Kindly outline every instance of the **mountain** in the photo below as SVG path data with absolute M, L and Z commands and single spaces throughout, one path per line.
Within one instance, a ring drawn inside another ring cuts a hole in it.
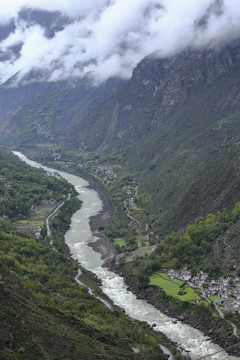
M 7 109 L 12 108 L 6 116 L 6 110 L 3 109 L 4 119 L 0 125 L 0 140 L 7 146 L 13 148 L 17 148 L 38 142 L 63 142 L 69 135 L 70 129 L 79 122 L 84 115 L 93 107 L 100 103 L 117 91 L 123 82 L 121 79 L 113 78 L 96 87 L 92 87 L 88 79 L 84 78 L 74 85 L 63 83 L 51 83 L 47 84 L 41 83 L 35 83 L 21 87 L 5 89 L 2 94 L 0 88 L 0 103 L 6 104 Z M 22 103 L 18 110 L 14 107 Z M 28 94 L 34 98 L 29 99 Z M 3 102 L 6 98 L 11 100 Z M 15 104 L 13 104 L 13 99 L 15 99 Z
M 165 126 L 170 128 L 171 119 L 180 115 L 183 107 L 196 106 L 195 103 L 202 93 L 208 91 L 215 81 L 230 70 L 233 71 L 233 66 L 237 66 L 239 59 L 239 46 L 235 45 L 221 50 L 206 50 L 196 51 L 188 50 L 176 56 L 164 59 L 158 59 L 156 54 L 143 59 L 134 70 L 131 80 L 122 88 L 116 96 L 104 104 L 101 104 L 88 114 L 79 125 L 78 132 L 74 129 L 76 147 L 86 146 L 95 151 L 102 151 L 106 149 L 118 149 L 134 143 L 144 136 L 151 136 L 150 132 Z M 178 127 L 183 126 L 180 119 Z
M 197 216 L 206 214 L 225 208 L 232 209 L 238 198 L 240 187 L 238 180 L 239 176 L 238 155 L 240 130 L 239 123 L 239 75 L 240 47 L 238 41 L 219 49 L 187 50 L 170 58 L 160 59 L 155 53 L 143 59 L 134 70 L 131 79 L 124 83 L 116 79 L 110 79 L 107 83 L 93 89 L 84 81 L 73 89 L 68 87 L 48 92 L 27 102 L 18 110 L 10 114 L 0 125 L 0 138 L 3 143 L 13 148 L 25 148 L 37 144 L 58 144 L 83 151 L 88 150 L 106 156 L 114 152 L 125 151 L 125 166 L 138 177 L 138 192 L 149 196 L 150 201 L 145 210 L 153 215 L 152 220 L 159 229 L 164 232 L 184 226 Z
M 41 135 L 48 139 L 58 136 L 62 136 L 61 130 L 65 132 L 65 128 L 70 126 L 71 121 L 75 124 L 74 114 L 78 111 L 78 114 L 84 114 L 91 108 L 115 93 L 118 88 L 122 85 L 123 81 L 117 78 L 108 80 L 105 84 L 94 87 L 89 77 L 85 75 L 85 78 L 74 81 L 46 81 L 46 71 L 37 70 L 33 68 L 20 80 L 17 73 L 0 85 L 0 124 L 4 123 L 1 132 L 5 133 L 5 127 L 11 127 L 13 132 L 12 134 L 14 143 L 17 142 L 17 134 L 24 128 L 30 135 L 30 139 L 33 139 L 32 124 L 27 123 L 33 119 L 33 113 L 36 118 L 36 126 L 37 138 Z M 40 26 L 46 37 L 50 40 L 67 25 L 74 21 L 58 12 L 51 12 L 37 9 L 23 8 L 18 14 L 17 18 L 9 23 L 4 25 L 0 25 L 0 40 L 5 40 L 12 32 L 13 34 L 19 24 L 25 29 L 35 26 Z M 20 57 L 23 43 L 11 47 L 4 51 L 0 52 L 0 61 Z M 42 113 L 49 109 L 52 105 L 54 110 L 49 110 L 57 123 L 63 112 L 64 121 L 61 121 L 59 125 L 51 124 L 45 129 L 46 123 L 51 121 L 51 116 L 46 118 Z M 42 102 L 44 107 L 35 114 L 31 109 L 41 107 Z M 16 121 L 17 125 L 10 121 L 14 116 L 20 113 L 20 114 Z M 30 110 L 25 115 L 26 105 Z M 28 141 L 27 134 L 23 133 L 27 142 Z M 65 95 L 71 93 L 66 99 Z M 24 116 L 28 119 L 21 120 Z M 9 134 L 8 129 L 6 133 Z
M 40 77 L 40 73 L 32 70 L 19 82 L 17 82 L 17 74 L 0 85 L 0 123 L 9 112 L 13 112 L 20 108 L 26 101 L 49 91 L 67 86 L 65 82 L 52 82 L 40 81 L 36 82 Z M 17 24 L 22 24 L 26 29 L 35 25 L 40 25 L 44 31 L 46 36 L 49 38 L 53 37 L 56 32 L 61 30 L 64 26 L 70 22 L 70 19 L 58 12 L 49 12 L 41 10 L 27 8 L 23 8 L 18 14 L 18 16 L 15 20 L 11 20 L 10 23 L 0 25 L 0 39 L 1 41 L 5 39 L 17 29 Z M 9 59 L 13 56 L 18 59 L 22 48 L 22 44 L 20 43 L 7 49 L 9 51 L 0 51 L 0 62 Z
M 220 49 L 188 50 L 179 55 L 165 59 L 159 59 L 153 56 L 145 58 L 134 70 L 131 80 L 122 87 L 116 95 L 87 114 L 72 132 L 71 141 L 76 147 L 106 154 L 126 148 L 128 151 L 126 157 L 127 163 L 134 172 L 139 174 L 139 191 L 150 196 L 151 200 L 147 210 L 154 213 L 159 227 L 164 230 L 183 226 L 197 216 L 206 214 L 212 211 L 220 210 L 224 207 L 231 209 L 239 198 L 239 162 L 238 155 L 240 130 L 239 121 L 239 106 L 240 96 L 239 69 L 240 53 L 239 42 Z

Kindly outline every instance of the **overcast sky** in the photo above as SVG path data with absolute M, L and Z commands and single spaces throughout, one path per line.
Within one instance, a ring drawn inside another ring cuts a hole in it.
M 173 54 L 189 46 L 196 47 L 222 43 L 240 36 L 240 0 L 234 0 L 6 0 L 0 0 L 1 7 L 0 18 L 0 25 L 6 25 L 14 18 L 16 29 L 0 43 L 0 52 L 3 56 L 0 65 L 0 83 L 4 82 L 10 77 L 17 73 L 20 80 L 32 69 L 41 70 L 41 80 L 55 81 L 80 77 L 90 73 L 96 83 L 103 81 L 112 76 L 119 76 L 125 78 L 129 78 L 134 67 L 145 56 L 157 50 L 162 57 Z M 58 11 L 73 20 L 51 38 L 47 37 L 44 28 L 37 24 L 30 24 L 18 19 L 18 13 L 24 6 L 51 11 Z M 13 49 L 17 45 L 20 51 L 17 56 Z

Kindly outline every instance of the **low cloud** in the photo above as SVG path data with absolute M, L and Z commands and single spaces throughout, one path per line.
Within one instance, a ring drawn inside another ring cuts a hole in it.
M 127 0 L 84 0 L 80 2 L 73 0 L 8 0 L 1 11 L 0 18 L 0 24 L 5 31 L 9 23 L 14 20 L 15 25 L 0 43 L 0 83 L 15 75 L 18 81 L 24 79 L 31 70 L 38 71 L 41 80 L 55 81 L 80 78 L 89 75 L 95 84 L 101 82 L 112 76 L 130 78 L 133 69 L 143 57 L 153 52 L 158 51 L 160 57 L 171 55 L 187 47 L 198 47 L 220 45 L 240 36 L 240 5 L 238 0 Z M 52 16 L 50 24 L 43 21 L 44 15 L 39 22 L 38 17 L 22 16 L 24 9 L 58 12 Z M 49 33 L 50 29 L 54 30 L 50 37 Z

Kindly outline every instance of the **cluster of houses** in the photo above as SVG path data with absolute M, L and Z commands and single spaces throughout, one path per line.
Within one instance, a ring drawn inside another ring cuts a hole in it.
M 13 185 L 9 182 L 7 182 L 3 185 L 7 188 L 13 187 L 11 186 Z
M 194 276 L 192 276 L 191 271 L 185 268 L 181 272 L 177 272 L 172 269 L 168 271 L 167 276 L 171 279 L 177 279 L 188 283 L 188 285 L 192 287 L 199 288 L 201 292 L 202 298 L 208 298 L 211 296 L 215 296 L 214 305 L 217 307 L 226 311 L 230 311 L 234 313 L 239 312 L 240 314 L 240 278 L 237 277 L 232 279 L 230 278 L 225 278 L 221 277 L 217 279 L 213 279 L 209 277 L 207 273 L 201 271 Z
M 129 196 L 130 196 L 129 200 L 129 204 L 133 204 L 134 200 L 134 197 L 131 196 L 136 196 L 137 194 L 137 185 L 136 187 L 137 182 L 136 179 L 132 179 L 128 185 L 126 185 L 122 188 L 124 193 Z
M 41 205 L 38 206 L 32 205 L 30 209 L 32 210 L 30 211 L 34 211 L 33 212 L 38 210 L 42 207 L 47 206 L 55 206 L 57 202 L 56 200 L 51 198 L 52 199 L 46 199 L 42 200 Z
M 31 232 L 38 238 L 40 237 L 41 229 L 38 225 L 34 224 L 32 224 L 31 227 Z
M 208 289 L 204 293 L 208 296 L 214 295 L 218 297 L 215 300 L 215 306 L 221 307 L 224 311 L 239 312 L 240 314 L 240 278 L 237 277 L 232 279 L 230 278 L 225 279 L 221 277 L 219 279 L 215 280 L 212 279 L 208 281 Z
M 37 132 L 38 134 L 49 138 L 51 135 L 49 131 L 47 130 L 47 126 L 42 124 L 39 124 L 36 120 L 34 123 L 36 127 Z
M 96 176 L 104 183 L 113 183 L 117 178 L 117 176 L 111 168 L 107 169 L 106 169 L 102 167 L 97 167 L 97 169 L 95 171 L 95 176 Z
M 61 159 L 61 155 L 59 153 L 55 152 L 53 152 L 52 155 L 54 161 L 60 160 Z

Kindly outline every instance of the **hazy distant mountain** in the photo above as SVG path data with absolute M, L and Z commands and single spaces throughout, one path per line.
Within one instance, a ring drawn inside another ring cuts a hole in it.
M 25 130 L 25 135 L 30 135 L 31 139 L 36 139 L 28 128 L 32 128 L 34 121 L 40 122 L 35 127 L 39 129 L 42 125 L 38 117 L 38 110 L 34 110 L 29 119 L 29 114 L 25 117 L 24 112 L 28 106 L 23 106 L 29 102 L 29 108 L 38 108 L 43 102 L 43 109 L 47 101 L 47 108 L 50 109 L 49 99 L 54 98 L 57 102 L 52 104 L 55 109 L 53 112 L 50 110 L 51 115 L 57 117 L 56 122 L 63 115 L 68 118 L 62 121 L 54 127 L 58 129 L 56 135 L 51 124 L 46 125 L 46 119 L 42 119 L 45 125 L 48 129 L 45 131 L 40 131 L 40 134 L 47 134 L 47 138 L 55 138 L 63 132 L 68 134 L 68 128 L 71 122 L 75 123 L 74 114 L 78 108 L 81 117 L 88 109 L 96 105 L 111 95 L 122 85 L 123 81 L 119 79 L 110 79 L 99 87 L 93 87 L 90 79 L 86 76 L 82 79 L 78 79 L 75 81 L 43 81 L 44 76 L 43 71 L 37 70 L 33 68 L 20 82 L 17 73 L 0 86 L 0 124 L 3 123 L 1 132 L 12 133 L 12 141 L 18 143 L 16 136 L 20 135 L 18 127 Z M 18 17 L 15 21 L 24 23 L 25 28 L 36 25 L 40 25 L 45 32 L 46 38 L 53 38 L 56 33 L 62 30 L 65 26 L 74 21 L 58 12 L 51 12 L 40 10 L 35 10 L 26 8 L 19 12 Z M 0 26 L 0 40 L 7 38 L 16 28 L 16 23 L 12 20 L 9 24 Z M 8 50 L 9 56 L 13 53 L 15 57 L 20 56 L 22 45 L 21 43 L 13 47 Z M 16 115 L 22 117 L 22 110 L 24 120 L 17 120 L 17 124 L 8 122 Z M 0 56 L 1 61 L 5 60 L 8 56 L 8 52 L 3 52 Z M 64 108 L 63 114 L 55 107 L 57 106 Z M 62 97 L 63 94 L 70 94 L 67 99 Z M 46 118 L 53 121 L 51 116 Z M 37 98 L 36 102 L 30 100 Z M 66 100 L 66 104 L 60 103 Z M 70 120 L 67 113 L 70 112 Z M 10 145 L 8 138 L 7 145 Z M 60 90 L 59 94 L 56 93 Z

